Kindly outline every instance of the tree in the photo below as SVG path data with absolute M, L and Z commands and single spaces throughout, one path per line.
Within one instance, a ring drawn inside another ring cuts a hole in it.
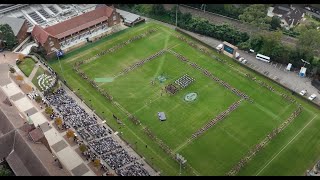
M 68 139 L 69 138 L 73 138 L 75 135 L 73 130 L 69 129 L 68 130 L 66 134 Z
M 53 109 L 49 106 L 45 108 L 45 113 L 50 115 L 51 114 L 53 113 Z
M 18 43 L 17 38 L 16 38 L 12 29 L 8 24 L 2 24 L 4 25 L 0 25 L 0 40 L 4 40 L 2 41 L 5 42 L 5 48 L 9 50 L 10 50 Z
M 11 73 L 15 73 L 16 72 L 15 68 L 11 67 L 10 66 L 9 70 Z
M 2 165 L 0 165 L 0 176 L 8 176 L 12 175 L 12 172 L 6 167 Z
M 281 28 L 281 21 L 279 17 L 277 16 L 273 16 L 270 23 L 271 27 L 271 29 L 276 30 L 279 28 Z
M 270 32 L 264 31 L 260 34 L 262 34 L 263 42 L 261 50 L 261 53 L 264 54 L 271 56 L 272 56 L 271 53 L 272 55 L 275 46 L 281 44 L 282 31 Z
M 86 151 L 87 151 L 87 146 L 85 144 L 81 144 L 79 147 L 79 149 L 82 153 Z
M 163 15 L 161 14 L 166 13 L 166 11 L 162 4 L 153 4 L 151 9 L 151 13 L 155 15 Z
M 269 29 L 270 27 L 270 23 L 269 25 L 270 19 L 267 15 L 267 6 L 262 4 L 254 4 L 244 9 L 244 13 L 240 15 L 239 14 L 239 19 L 243 22 L 249 23 L 250 24 L 262 29 Z
M 42 97 L 40 96 L 36 96 L 35 99 L 36 102 L 39 103 L 42 101 Z M 30 87 L 30 86 L 29 85 L 29 87 Z
M 320 33 L 317 30 L 313 29 L 307 29 L 303 31 L 302 31 L 298 37 L 298 43 L 297 48 L 305 52 L 309 52 L 312 54 L 317 51 L 319 52 L 320 37 Z
M 94 167 L 98 168 L 100 165 L 100 160 L 99 159 L 95 159 L 93 163 L 94 165 Z
M 17 75 L 16 78 L 16 80 L 23 81 L 23 76 L 21 75 Z
M 19 60 L 22 61 L 24 60 L 25 56 L 23 54 L 19 54 L 18 57 Z
M 62 119 L 63 118 L 59 117 L 55 119 L 55 122 L 58 127 L 60 127 L 62 124 Z

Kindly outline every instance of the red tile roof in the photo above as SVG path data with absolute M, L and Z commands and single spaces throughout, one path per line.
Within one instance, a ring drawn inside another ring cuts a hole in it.
M 76 17 L 70 19 L 52 26 L 45 28 L 46 31 L 55 37 L 59 39 L 67 36 L 87 28 L 91 26 L 107 20 L 111 15 L 113 11 L 113 9 L 107 6 L 103 6 L 101 7 L 95 9 L 95 10 L 88 12 Z
M 87 28 L 91 26 L 107 20 L 112 14 L 114 10 L 114 9 L 107 6 L 101 6 L 92 11 L 83 14 L 62 22 L 46 28 L 44 29 L 38 26 L 35 26 L 32 32 L 32 34 L 41 44 L 45 43 L 49 35 L 59 39 L 67 36 Z
M 48 37 L 49 37 L 49 35 L 41 26 L 37 25 L 35 25 L 31 33 L 34 38 L 42 45 L 46 42 Z

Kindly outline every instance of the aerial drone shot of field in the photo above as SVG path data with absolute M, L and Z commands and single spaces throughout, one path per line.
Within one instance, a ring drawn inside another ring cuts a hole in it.
M 320 130 L 320 7 L 316 4 L 0 4 L 0 176 L 320 176 Z
M 320 148 L 317 140 L 320 135 L 317 130 L 320 124 L 318 109 L 313 106 L 272 81 L 246 68 L 230 58 L 179 32 L 155 22 L 151 21 L 108 36 L 69 53 L 59 60 L 53 59 L 49 61 L 50 65 L 66 83 L 69 88 L 78 96 L 115 131 L 138 153 L 145 158 L 147 163 L 162 175 L 303 175 L 306 169 L 310 168 L 318 156 L 316 153 Z

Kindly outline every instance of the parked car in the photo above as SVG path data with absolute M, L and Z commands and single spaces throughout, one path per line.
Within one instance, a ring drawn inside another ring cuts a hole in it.
M 307 93 L 307 90 L 302 90 L 299 94 L 303 96 Z
M 243 62 L 241 61 L 246 60 L 242 57 L 241 56 L 238 60 L 240 61 L 238 62 Z
M 241 61 L 243 62 L 241 63 L 246 64 L 247 62 L 247 60 L 245 59 Z
M 312 94 L 308 99 L 312 101 L 313 100 L 315 99 L 317 95 L 316 94 Z

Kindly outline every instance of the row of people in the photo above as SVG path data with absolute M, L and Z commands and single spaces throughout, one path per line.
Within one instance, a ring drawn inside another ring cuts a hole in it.
M 205 126 L 200 129 L 192 135 L 193 140 L 194 139 L 201 135 L 218 122 L 222 120 L 229 114 L 233 111 L 238 108 L 242 100 L 241 98 L 240 100 L 234 103 L 230 106 L 224 111 L 217 116 L 212 120 L 206 124 L 205 125 Z
M 250 150 L 248 155 L 247 155 L 238 162 L 236 166 L 231 169 L 227 174 L 228 175 L 235 175 L 239 172 L 241 168 L 245 166 L 249 161 L 251 159 L 263 148 L 264 148 L 267 143 L 271 140 L 278 134 L 291 122 L 302 112 L 302 107 L 300 104 L 295 111 L 290 115 L 290 117 L 277 128 L 274 130 L 269 134 L 268 134 L 266 138 L 262 140 L 263 141 L 259 143 L 251 150 Z
M 126 68 L 120 72 L 120 75 L 123 75 L 139 67 L 152 60 L 163 54 L 165 51 L 166 50 L 161 50 L 156 53 L 152 55 L 145 59 L 141 60 Z
M 250 102 L 253 102 L 253 100 L 249 98 L 249 96 L 241 92 L 237 89 L 232 87 L 227 83 L 221 80 L 217 77 L 213 76 L 207 69 L 201 67 L 197 64 L 193 62 L 191 62 L 185 57 L 180 54 L 175 52 L 171 50 L 167 50 L 167 52 L 173 53 L 178 59 L 182 61 L 187 63 L 194 68 L 201 71 L 203 74 L 224 86 L 226 88 L 230 90 L 237 95 L 245 99 L 250 100 Z

